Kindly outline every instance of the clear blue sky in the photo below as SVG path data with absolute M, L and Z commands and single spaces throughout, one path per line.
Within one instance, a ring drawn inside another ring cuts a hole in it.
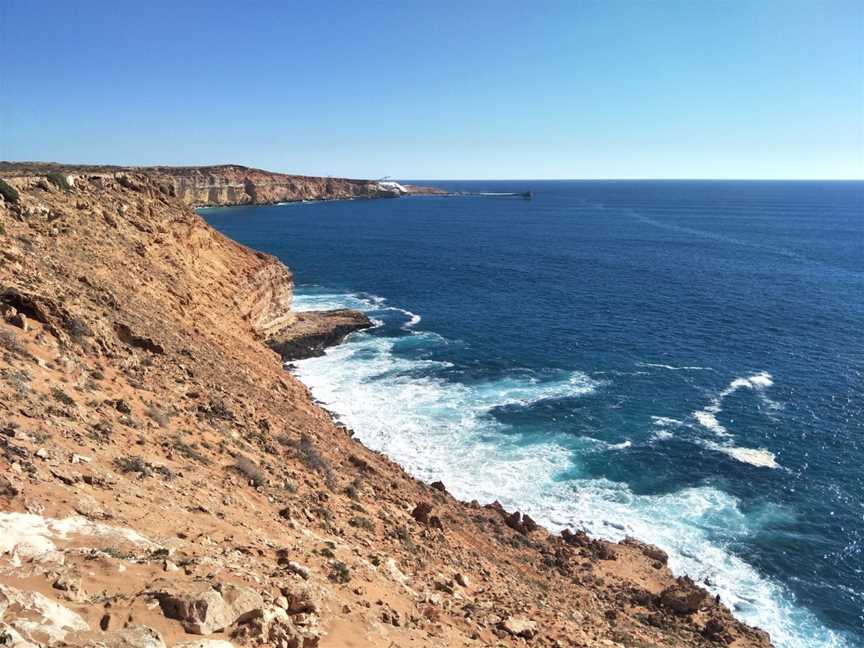
M 234 162 L 288 172 L 365 177 L 445 178 L 864 178 L 864 0 L 653 1 L 475 2 L 301 2 L 0 0 L 0 159 L 129 164 L 200 164 Z

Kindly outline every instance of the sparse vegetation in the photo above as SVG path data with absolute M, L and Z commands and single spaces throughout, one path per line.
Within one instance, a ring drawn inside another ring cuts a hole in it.
M 337 560 L 332 563 L 329 577 L 332 581 L 340 583 L 348 583 L 351 579 L 350 569 L 343 563 Z
M 308 468 L 323 475 L 327 486 L 331 491 L 335 490 L 336 484 L 332 469 L 328 461 L 322 457 L 315 447 L 309 435 L 303 434 L 296 446 L 296 457 Z
M 0 179 L 0 195 L 8 202 L 12 204 L 18 204 L 20 197 L 18 191 L 4 180 Z
M 13 353 L 19 355 L 24 352 L 24 348 L 19 341 L 17 336 L 13 331 L 7 330 L 0 330 L 0 346 Z
M 113 460 L 113 464 L 120 472 L 125 474 L 132 473 L 137 473 L 143 477 L 151 476 L 152 472 L 149 464 L 143 460 L 140 456 L 130 456 L 128 457 L 118 457 Z
M 55 399 L 63 404 L 67 406 L 75 406 L 75 400 L 67 394 L 62 389 L 58 387 L 54 387 L 52 390 L 52 394 Z
M 64 191 L 70 191 L 72 188 L 67 179 L 66 176 L 58 172 L 51 172 L 46 175 L 47 180 L 58 188 Z
M 25 396 L 30 390 L 30 383 L 33 377 L 25 370 L 20 370 L 14 371 L 3 368 L 2 373 L 3 377 L 8 384 L 13 387 L 19 397 Z
M 166 428 L 170 421 L 168 414 L 156 406 L 150 405 L 146 411 L 146 415 L 154 421 L 161 427 Z
M 353 500 L 358 500 L 362 489 L 362 480 L 358 477 L 353 480 L 346 488 L 345 493 Z
M 251 460 L 243 456 L 239 456 L 232 467 L 243 475 L 251 482 L 253 486 L 258 487 L 265 485 L 267 480 L 265 475 L 261 469 Z
M 175 475 L 168 466 L 154 465 L 147 462 L 140 456 L 130 456 L 128 457 L 118 457 L 114 459 L 113 464 L 120 472 L 125 474 L 132 473 L 137 473 L 140 478 L 150 477 L 154 474 L 160 474 L 166 479 L 173 479 Z
M 79 341 L 88 337 L 92 337 L 93 333 L 92 329 L 82 320 L 78 318 L 71 318 L 66 324 L 66 328 L 72 338 Z
M 408 549 L 412 551 L 416 550 L 416 547 L 406 526 L 400 526 L 395 529 L 392 533 L 395 537 L 401 541 Z
M 106 443 L 110 440 L 113 434 L 113 428 L 109 421 L 100 421 L 92 426 L 90 432 L 90 436 L 99 442 Z
M 200 452 L 195 444 L 188 444 L 178 435 L 173 439 L 171 447 L 182 456 L 188 459 L 196 461 L 204 465 L 208 465 L 211 463 L 209 459 Z
M 369 518 L 361 516 L 356 516 L 349 519 L 349 524 L 353 527 L 363 529 L 371 532 L 374 531 L 375 527 L 374 523 Z
M 115 559 L 122 560 L 129 560 L 135 557 L 133 554 L 123 551 L 116 547 L 107 547 L 100 550 L 93 550 L 94 555 L 93 556 L 95 559 L 101 553 L 109 556 Z

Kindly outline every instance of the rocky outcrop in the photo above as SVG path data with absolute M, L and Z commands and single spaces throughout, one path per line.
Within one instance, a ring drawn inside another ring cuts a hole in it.
M 278 353 L 284 361 L 296 360 L 323 355 L 325 348 L 339 343 L 351 332 L 371 327 L 372 323 L 367 316 L 357 311 L 345 309 L 340 310 L 300 312 L 295 314 L 293 324 L 271 335 L 267 340 L 268 346 Z

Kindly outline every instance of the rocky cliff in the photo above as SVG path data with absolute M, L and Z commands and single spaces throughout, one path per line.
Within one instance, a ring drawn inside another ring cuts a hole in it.
M 403 190 L 410 194 L 441 194 L 445 193 L 433 187 L 402 185 L 400 191 L 385 183 L 369 180 L 293 175 L 260 170 L 239 165 L 224 165 L 193 167 L 115 167 L 111 166 L 63 165 L 36 162 L 22 163 L 0 162 L 0 177 L 31 177 L 52 173 L 70 176 L 72 180 L 79 176 L 92 177 L 105 176 L 146 175 L 153 181 L 167 189 L 169 194 L 192 206 L 224 206 L 250 204 L 269 204 L 309 200 L 325 200 L 393 198 L 403 195 Z
M 298 317 L 290 311 L 291 274 L 280 262 L 239 245 L 210 229 L 162 175 L 149 172 L 63 170 L 62 178 L 17 174 L 0 185 L 0 644 L 15 646 L 57 646 L 225 648 L 258 645 L 298 648 L 366 646 L 677 646 L 769 647 L 767 635 L 737 622 L 727 609 L 689 579 L 673 577 L 662 551 L 634 540 L 614 545 L 575 531 L 554 537 L 525 516 L 492 503 L 460 503 L 439 483 L 428 485 L 411 478 L 396 465 L 359 444 L 315 402 L 265 342 L 281 345 L 280 352 L 313 351 L 363 323 L 348 313 Z

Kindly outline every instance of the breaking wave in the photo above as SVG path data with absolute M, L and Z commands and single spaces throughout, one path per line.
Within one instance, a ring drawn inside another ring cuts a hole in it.
M 724 399 L 741 389 L 748 389 L 761 392 L 773 385 L 773 377 L 768 372 L 761 372 L 749 376 L 736 378 L 711 401 L 704 409 L 696 411 L 692 414 L 701 426 L 711 431 L 716 435 L 724 439 L 722 442 L 708 441 L 703 442 L 704 447 L 724 454 L 740 462 L 758 467 L 779 468 L 775 454 L 764 448 L 749 448 L 736 446 L 731 440 L 734 435 L 718 420 L 717 415 L 721 412 Z M 768 402 L 777 405 L 765 397 Z

